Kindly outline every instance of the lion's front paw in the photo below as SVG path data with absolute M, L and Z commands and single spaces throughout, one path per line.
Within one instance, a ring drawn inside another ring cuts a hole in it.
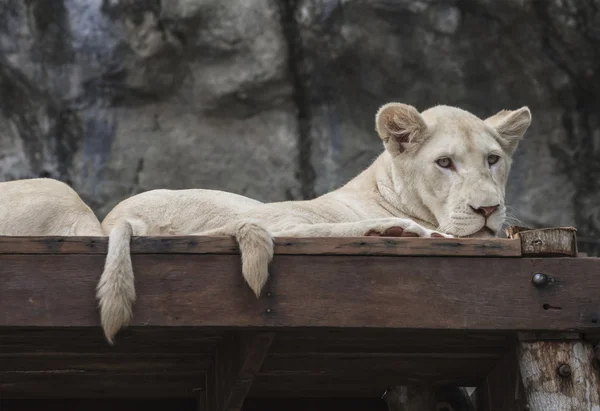
M 452 235 L 445 234 L 430 230 L 408 219 L 394 219 L 388 223 L 387 222 L 369 230 L 365 235 L 368 236 L 395 237 L 417 237 L 452 238 Z

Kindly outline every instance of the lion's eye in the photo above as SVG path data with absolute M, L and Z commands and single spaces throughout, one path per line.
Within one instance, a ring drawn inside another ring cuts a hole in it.
M 451 159 L 446 157 L 443 157 L 436 160 L 437 165 L 443 168 L 451 168 L 453 163 Z
M 489 165 L 493 165 L 497 163 L 499 161 L 500 157 L 497 155 L 493 155 L 493 154 L 488 156 L 488 161 Z

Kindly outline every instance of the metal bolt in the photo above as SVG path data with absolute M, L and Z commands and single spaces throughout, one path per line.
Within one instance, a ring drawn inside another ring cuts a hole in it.
M 537 287 L 543 286 L 547 284 L 549 280 L 547 275 L 546 275 L 542 273 L 535 273 L 532 278 L 532 283 Z
M 271 313 L 272 312 L 271 308 L 267 308 L 266 311 L 266 313 Z
M 558 368 L 558 373 L 560 376 L 565 378 L 570 376 L 571 374 L 571 367 L 567 364 L 561 364 Z

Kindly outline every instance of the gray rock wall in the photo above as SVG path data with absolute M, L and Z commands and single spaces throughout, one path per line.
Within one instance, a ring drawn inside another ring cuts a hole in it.
M 376 107 L 389 101 L 403 101 L 422 109 L 440 103 L 460 106 L 482 116 L 528 104 L 535 120 L 517 154 L 507 193 L 514 217 L 534 226 L 576 225 L 583 240 L 600 237 L 600 0 L 464 0 L 460 1 L 416 0 L 85 0 L 0 0 L 0 180 L 46 175 L 69 181 L 102 217 L 123 197 L 158 187 L 183 188 L 200 187 L 224 189 L 266 201 L 309 198 L 340 186 L 372 161 L 382 149 L 373 124 Z

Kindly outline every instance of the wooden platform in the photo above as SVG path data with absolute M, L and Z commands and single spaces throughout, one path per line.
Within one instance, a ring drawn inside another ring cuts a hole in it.
M 521 240 L 351 238 L 278 238 L 269 284 L 258 301 L 243 281 L 238 250 L 231 238 L 191 237 L 138 237 L 131 242 L 138 297 L 132 326 L 118 334 L 114 348 L 106 343 L 100 330 L 94 290 L 103 268 L 107 238 L 32 238 L 0 237 L 0 398 L 196 398 L 205 409 L 240 409 L 245 397 L 252 398 L 380 398 L 387 386 L 409 383 L 479 386 L 515 346 L 517 332 L 546 333 L 570 332 L 592 340 L 600 338 L 600 258 L 524 257 Z M 542 287 L 531 282 L 535 273 L 543 273 L 551 280 Z

